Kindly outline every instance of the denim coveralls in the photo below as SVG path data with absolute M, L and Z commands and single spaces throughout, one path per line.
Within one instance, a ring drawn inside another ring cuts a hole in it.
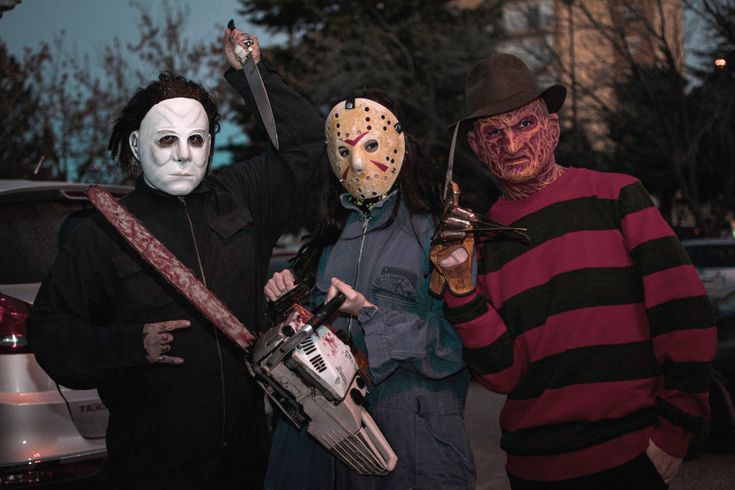
M 429 295 L 430 266 L 428 258 L 429 243 L 434 230 L 431 215 L 412 215 L 401 201 L 395 221 L 385 228 L 377 229 L 391 218 L 398 193 L 394 192 L 371 208 L 368 217 L 343 194 L 341 204 L 351 211 L 338 241 L 323 250 L 311 299 L 314 305 L 323 303 L 332 277 L 337 277 L 361 293 L 378 308 L 367 307 L 360 310 L 357 317 L 341 316 L 331 326 L 348 331 L 355 345 L 368 356 L 370 374 L 374 383 L 368 394 L 369 410 L 399 458 L 397 468 L 386 477 L 357 476 L 332 456 L 302 429 L 298 431 L 285 420 L 280 420 L 274 433 L 266 486 L 271 489 L 474 489 L 474 464 L 464 426 L 464 404 L 468 388 L 469 376 L 462 359 L 462 343 L 452 327 L 443 317 L 441 301 Z

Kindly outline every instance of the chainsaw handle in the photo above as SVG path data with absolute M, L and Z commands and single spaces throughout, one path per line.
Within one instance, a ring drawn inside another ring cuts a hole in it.
M 346 299 L 346 296 L 340 292 L 328 302 L 317 309 L 315 311 L 313 315 L 306 323 L 316 330 L 320 326 L 326 322 L 340 307 Z

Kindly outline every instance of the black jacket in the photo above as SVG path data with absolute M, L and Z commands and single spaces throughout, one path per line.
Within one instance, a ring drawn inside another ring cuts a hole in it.
M 98 213 L 81 224 L 62 251 L 39 292 L 27 324 L 28 337 L 39 363 L 57 382 L 72 388 L 97 388 L 110 413 L 107 437 L 111 486 L 123 488 L 201 488 L 215 471 L 221 476 L 232 472 L 233 488 L 251 488 L 265 462 L 262 395 L 246 371 L 241 350 L 220 333 L 134 251 Z M 258 330 L 264 298 L 263 291 L 271 249 L 288 223 L 320 160 L 323 149 L 322 118 L 307 100 L 291 91 L 278 76 L 259 63 L 275 114 L 281 148 L 279 155 L 269 152 L 208 177 L 189 195 L 181 199 L 158 192 L 139 179 L 135 190 L 121 202 L 198 277 L 200 271 L 195 250 L 195 240 L 207 285 L 249 329 Z M 150 364 L 145 359 L 142 326 L 146 323 L 181 319 L 191 320 L 191 328 L 176 331 L 170 355 L 184 357 L 184 365 Z M 224 76 L 254 106 L 243 74 L 230 69 Z

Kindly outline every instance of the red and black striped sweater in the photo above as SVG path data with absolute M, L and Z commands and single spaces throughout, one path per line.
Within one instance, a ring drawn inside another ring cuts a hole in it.
M 650 438 L 668 454 L 684 457 L 690 438 L 709 415 L 707 388 L 716 339 L 712 309 L 697 273 L 675 235 L 659 213 L 642 184 L 631 176 L 569 168 L 557 181 L 528 198 L 516 201 L 499 199 L 487 216 L 501 223 L 528 228 L 531 245 L 509 240 L 488 240 L 478 246 L 478 276 L 475 291 L 461 298 L 445 293 L 446 315 L 463 340 L 466 362 L 486 388 L 509 395 L 500 416 L 503 449 L 508 453 L 507 470 L 520 478 L 549 481 L 572 478 L 618 466 L 644 452 Z

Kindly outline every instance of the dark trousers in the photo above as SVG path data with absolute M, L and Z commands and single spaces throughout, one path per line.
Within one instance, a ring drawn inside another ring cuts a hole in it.
M 653 464 L 644 452 L 634 459 L 620 466 L 596 473 L 571 479 L 556 481 L 537 481 L 527 480 L 508 474 L 512 490 L 533 490 L 537 489 L 560 490 L 588 490 L 593 489 L 598 490 L 602 489 L 609 490 L 623 490 L 644 489 L 648 490 L 667 489 L 669 485 L 666 485 Z

